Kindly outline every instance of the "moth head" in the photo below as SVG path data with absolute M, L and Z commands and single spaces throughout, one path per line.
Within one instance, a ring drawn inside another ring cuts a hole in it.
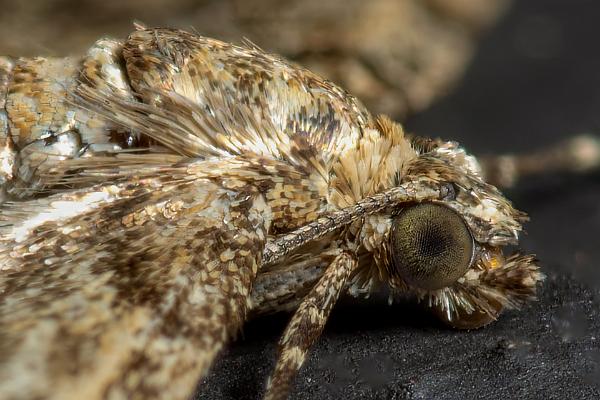
M 413 138 L 410 142 L 415 155 L 403 163 L 403 169 L 396 176 L 395 185 L 415 188 L 441 186 L 448 188 L 444 196 L 434 199 L 415 196 L 414 200 L 391 205 L 382 212 L 368 216 L 364 219 L 358 235 L 361 247 L 366 253 L 362 258 L 371 261 L 371 266 L 364 269 L 354 279 L 351 291 L 369 291 L 376 283 L 387 283 L 393 293 L 412 294 L 429 307 L 444 321 L 457 328 L 476 328 L 495 320 L 504 308 L 517 308 L 535 297 L 536 285 L 543 278 L 533 256 L 507 253 L 506 246 L 517 245 L 526 215 L 518 210 L 493 186 L 485 183 L 476 159 L 468 154 L 456 143 Z

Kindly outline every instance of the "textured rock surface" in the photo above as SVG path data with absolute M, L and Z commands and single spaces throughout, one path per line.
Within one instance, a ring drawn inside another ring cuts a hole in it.
M 325 332 L 298 378 L 292 399 L 512 399 L 597 399 L 600 393 L 600 312 L 592 291 L 564 276 L 551 273 L 538 302 L 523 312 L 513 312 L 505 315 L 496 323 L 478 331 L 464 332 L 447 329 L 415 308 L 405 305 L 345 305 L 335 312 Z M 277 334 L 284 328 L 286 317 L 257 321 L 245 330 L 246 339 L 225 353 L 197 399 L 258 399 L 272 365 Z
M 503 315 L 498 322 L 478 331 L 460 332 L 447 329 L 411 305 L 345 304 L 336 310 L 297 381 L 293 399 L 562 399 L 600 399 L 600 246 L 600 174 L 584 177 L 552 176 L 523 182 L 509 194 L 518 206 L 531 214 L 522 248 L 538 254 L 548 275 L 538 302 L 524 310 Z M 495 151 L 526 151 L 542 143 L 551 143 L 569 135 L 586 132 L 600 134 L 600 55 L 596 50 L 600 9 L 594 1 L 538 0 L 518 3 L 498 28 L 487 37 L 462 85 L 450 96 L 409 122 L 409 128 L 422 134 L 457 139 L 478 154 Z M 253 322 L 244 332 L 244 336 L 223 356 L 204 386 L 199 399 L 258 399 L 274 359 L 275 344 L 288 316 L 278 316 Z

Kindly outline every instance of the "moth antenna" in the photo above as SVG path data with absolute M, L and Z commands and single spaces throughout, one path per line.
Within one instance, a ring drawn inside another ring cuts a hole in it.
M 522 154 L 505 154 L 480 158 L 481 164 L 487 181 L 502 188 L 510 188 L 517 184 L 519 180 L 527 176 L 546 174 L 550 172 L 558 172 L 583 173 L 591 171 L 600 167 L 600 138 L 594 135 L 582 134 L 530 153 Z
M 263 266 L 274 262 L 307 243 L 322 237 L 335 230 L 356 221 L 358 218 L 378 212 L 388 207 L 404 202 L 411 202 L 443 198 L 448 189 L 446 186 L 430 187 L 418 182 L 408 182 L 402 185 L 363 199 L 353 205 L 319 218 L 313 222 L 309 223 L 290 233 L 281 236 L 266 245 L 263 253 L 262 262 Z
M 358 259 L 344 251 L 334 259 L 318 282 L 303 300 L 286 328 L 279 345 L 279 357 L 273 373 L 268 383 L 264 400 L 285 400 L 288 396 L 292 381 L 306 359 L 306 355 L 321 333 L 333 307 L 337 301 L 346 283 L 358 265 Z

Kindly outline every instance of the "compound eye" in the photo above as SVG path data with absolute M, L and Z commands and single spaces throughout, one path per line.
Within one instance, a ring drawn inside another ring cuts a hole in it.
M 393 220 L 391 236 L 391 241 L 393 264 L 397 273 L 409 284 L 428 290 L 440 289 L 451 285 L 458 279 L 465 274 L 472 261 L 474 245 L 469 229 L 461 217 L 454 211 L 447 207 L 432 203 L 422 203 L 402 210 Z

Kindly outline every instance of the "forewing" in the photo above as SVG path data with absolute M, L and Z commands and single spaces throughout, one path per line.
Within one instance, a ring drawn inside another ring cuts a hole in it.
M 233 151 L 248 150 L 279 156 L 286 152 L 286 135 L 291 139 L 296 135 L 300 135 L 321 152 L 332 154 L 354 144 L 369 121 L 369 114 L 357 100 L 333 84 L 276 56 L 270 55 L 255 47 L 249 48 L 233 46 L 216 40 L 193 35 L 183 31 L 164 29 L 138 30 L 131 34 L 124 46 L 123 53 L 132 86 L 148 104 L 153 102 L 152 93 L 146 94 L 147 89 L 172 91 L 199 105 L 217 124 L 213 132 L 207 132 L 209 136 L 223 135 L 218 139 L 222 145 Z M 274 129 L 264 131 L 262 124 Z M 253 126 L 252 121 L 261 124 Z
M 204 157 L 242 154 L 247 152 L 282 160 L 299 167 L 310 165 L 324 175 L 330 165 L 343 150 L 354 145 L 365 129 L 372 123 L 370 115 L 357 100 L 333 84 L 276 56 L 270 55 L 255 47 L 239 47 L 211 39 L 193 35 L 183 31 L 166 29 L 150 29 L 134 31 L 123 45 L 123 58 L 132 89 L 142 102 L 134 102 L 122 94 L 119 88 L 107 92 L 107 82 L 87 84 L 84 79 L 78 91 L 84 106 L 94 109 L 115 122 L 146 135 L 175 153 L 191 157 Z
M 147 177 L 137 181 L 119 182 L 82 191 L 65 192 L 42 199 L 2 206 L 0 261 L 4 271 L 0 278 L 0 398 L 88 398 L 187 398 L 229 336 L 238 330 L 245 317 L 251 287 L 259 265 L 270 220 L 264 199 L 253 186 L 235 183 L 236 189 L 228 189 L 226 182 L 207 179 Z

